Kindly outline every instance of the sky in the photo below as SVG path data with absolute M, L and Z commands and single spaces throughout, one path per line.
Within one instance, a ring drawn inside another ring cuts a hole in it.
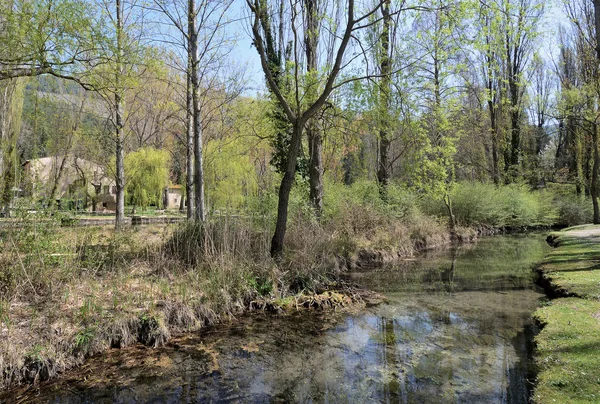
M 248 82 L 247 88 L 245 92 L 248 95 L 254 95 L 262 92 L 266 89 L 264 76 L 260 64 L 260 59 L 256 50 L 252 45 L 252 41 L 250 36 L 247 6 L 245 0 L 234 0 L 231 9 L 231 14 L 236 21 L 231 26 L 232 33 L 238 38 L 232 56 L 233 62 L 245 67 L 245 75 Z

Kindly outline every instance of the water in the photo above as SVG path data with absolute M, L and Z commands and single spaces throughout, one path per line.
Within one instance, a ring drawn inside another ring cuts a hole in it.
M 39 390 L 29 390 L 19 399 L 35 402 L 76 403 L 98 402 L 105 403 L 224 402 L 285 403 L 289 402 L 346 403 L 392 402 L 409 403 L 527 403 L 532 379 L 531 340 L 534 330 L 530 315 L 544 297 L 533 284 L 532 264 L 542 259 L 548 249 L 541 234 L 490 237 L 476 244 L 429 252 L 413 260 L 407 260 L 395 266 L 350 274 L 353 281 L 387 295 L 388 303 L 350 313 L 312 313 L 280 317 L 256 315 L 246 317 L 232 325 L 178 338 L 162 348 L 156 350 L 140 346 L 91 359 L 84 367 L 69 373 L 58 382 L 43 384 Z

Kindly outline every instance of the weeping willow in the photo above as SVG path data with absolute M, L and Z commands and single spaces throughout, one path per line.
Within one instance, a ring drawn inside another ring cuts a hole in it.
M 13 197 L 13 188 L 15 188 L 19 173 L 18 170 L 20 166 L 17 160 L 17 141 L 21 128 L 21 120 L 23 108 L 23 99 L 25 84 L 25 79 L 19 78 L 0 82 L 0 176 L 1 180 L 0 184 L 2 192 L 1 203 L 2 211 L 5 216 L 9 216 L 11 210 L 9 210 Z

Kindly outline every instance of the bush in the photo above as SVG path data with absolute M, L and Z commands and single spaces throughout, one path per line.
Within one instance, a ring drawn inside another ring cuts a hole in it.
M 559 215 L 558 210 L 553 201 L 555 196 L 552 192 L 544 190 L 530 191 L 526 185 L 514 184 L 498 187 L 492 184 L 470 183 L 458 183 L 451 195 L 454 214 L 458 224 L 464 226 L 516 227 L 539 226 L 550 226 L 556 223 Z M 423 200 L 422 207 L 426 213 L 439 216 L 447 217 L 447 209 L 441 201 Z
M 560 196 L 556 198 L 555 203 L 559 213 L 557 220 L 558 225 L 567 227 L 593 222 L 593 208 L 591 198 L 584 198 L 574 195 L 568 196 Z
M 348 215 L 348 210 L 358 207 L 366 208 L 376 214 L 381 215 L 385 215 L 400 218 L 411 217 L 420 215 L 417 196 L 412 192 L 406 188 L 391 184 L 388 188 L 388 204 L 384 203 L 380 197 L 378 185 L 375 181 L 362 180 L 356 182 L 349 186 L 338 183 L 327 183 L 324 201 L 324 214 L 326 221 L 344 220 L 351 219 Z

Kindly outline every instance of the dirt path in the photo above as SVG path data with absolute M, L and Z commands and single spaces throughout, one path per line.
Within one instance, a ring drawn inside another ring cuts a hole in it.
M 569 232 L 565 232 L 570 236 L 581 238 L 600 238 L 600 225 L 595 225 L 597 226 L 592 226 L 580 229 L 567 230 Z

